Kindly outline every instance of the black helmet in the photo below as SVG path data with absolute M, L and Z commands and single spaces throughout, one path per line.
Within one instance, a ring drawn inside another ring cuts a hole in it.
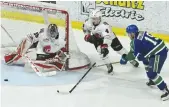
M 58 39 L 59 38 L 59 34 L 57 25 L 55 24 L 49 24 L 47 31 L 48 32 L 48 36 L 52 38 L 53 39 Z

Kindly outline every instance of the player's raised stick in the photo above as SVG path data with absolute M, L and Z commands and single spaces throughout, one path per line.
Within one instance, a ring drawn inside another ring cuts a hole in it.
M 95 66 L 96 62 L 86 71 L 86 72 L 81 78 L 74 86 L 75 87 L 71 88 L 72 89 L 68 92 L 59 92 L 61 91 L 57 90 L 58 93 L 65 94 L 72 93 L 73 91 L 83 79 L 89 72 L 90 70 L 91 72 L 91 69 Z

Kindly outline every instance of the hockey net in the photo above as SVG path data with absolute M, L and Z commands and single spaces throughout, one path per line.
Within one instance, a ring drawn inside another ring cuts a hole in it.
M 45 23 L 43 11 L 46 11 L 49 19 L 50 23 L 54 23 L 58 26 L 59 32 L 59 38 L 63 39 L 65 42 L 65 47 L 68 52 L 66 52 L 70 55 L 70 59 L 68 61 L 66 69 L 71 70 L 75 70 L 88 67 L 90 65 L 90 61 L 88 57 L 83 53 L 80 51 L 76 43 L 76 41 L 71 27 L 69 11 L 64 7 L 59 5 L 58 7 L 56 4 L 49 4 L 38 2 L 0 2 L 1 4 L 1 17 L 5 20 L 7 17 L 9 21 L 5 21 L 1 20 L 2 22 L 1 27 L 2 35 L 1 40 L 2 38 L 1 48 L 10 47 L 16 46 L 21 40 L 24 37 L 28 34 L 33 33 L 41 29 L 41 28 L 45 26 L 44 21 Z M 5 27 L 12 37 L 4 33 L 3 32 L 6 32 L 2 28 L 3 27 Z M 10 19 L 15 20 L 15 21 L 10 22 L 9 18 Z M 25 21 L 27 22 L 23 22 L 23 20 Z M 35 23 L 37 24 L 33 23 L 33 22 L 37 22 Z M 38 24 L 36 23 L 40 23 L 41 24 Z M 16 43 L 12 42 L 15 41 Z

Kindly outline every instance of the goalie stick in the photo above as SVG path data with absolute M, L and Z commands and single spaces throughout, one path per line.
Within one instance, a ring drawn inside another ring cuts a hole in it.
M 95 66 L 96 62 L 94 63 L 93 64 L 86 72 L 77 83 L 73 86 L 69 92 L 61 92 L 58 90 L 57 89 L 57 93 L 66 94 L 74 92 L 73 91 L 83 79 L 89 72 L 90 70 L 91 72 L 91 69 Z
M 39 70 L 33 62 L 27 55 L 26 53 L 24 56 L 27 60 L 31 66 L 34 71 L 35 71 L 38 76 L 51 76 L 56 75 L 56 71 L 45 72 L 45 73 Z
M 18 45 L 17 44 L 13 39 L 12 37 L 5 28 L 5 27 L 2 26 L 2 23 L 1 26 L 1 27 L 5 32 L 10 39 L 11 39 L 14 44 L 11 45 L 14 47 Z M 1 45 L 2 48 L 9 47 L 2 44 Z M 13 45 L 14 45 L 15 46 L 13 46 Z

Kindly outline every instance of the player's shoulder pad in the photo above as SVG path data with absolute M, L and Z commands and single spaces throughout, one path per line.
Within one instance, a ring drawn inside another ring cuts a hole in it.
M 111 27 L 107 22 L 103 22 L 101 25 L 102 27 L 100 28 L 105 29 L 110 29 Z
M 98 25 L 100 30 L 103 31 L 107 32 L 105 33 L 110 33 L 111 31 L 111 26 L 106 22 L 101 23 L 100 25 Z
M 137 39 L 139 40 L 143 40 L 144 34 L 146 32 L 142 31 L 139 31 L 139 33 Z

